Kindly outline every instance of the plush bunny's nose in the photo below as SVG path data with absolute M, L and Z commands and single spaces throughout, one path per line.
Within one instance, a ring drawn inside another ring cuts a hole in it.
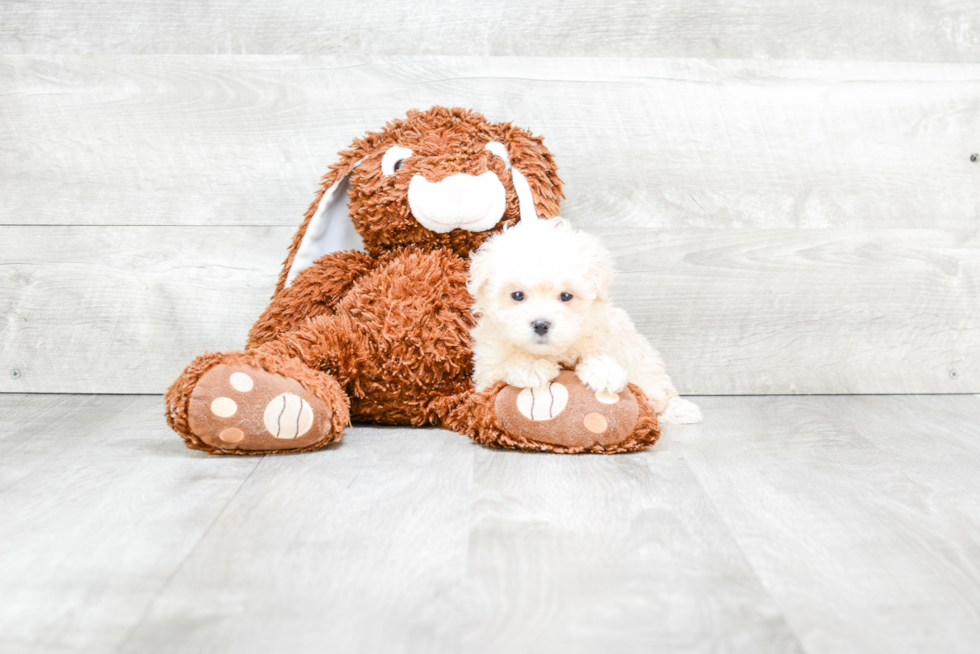
M 550 321 L 539 319 L 532 322 L 532 326 L 536 334 L 543 336 L 547 333 L 551 325 Z
M 453 202 L 458 205 L 470 198 L 475 190 L 471 181 L 473 177 L 469 175 L 457 174 L 446 178 L 439 183 L 441 192 L 447 201 Z
M 491 170 L 479 175 L 456 173 L 437 182 L 430 182 L 421 174 L 414 175 L 409 185 L 408 198 L 411 211 L 418 222 L 431 231 L 438 233 L 447 233 L 458 228 L 473 232 L 486 231 L 496 225 L 503 216 L 506 208 L 506 190 L 498 177 Z

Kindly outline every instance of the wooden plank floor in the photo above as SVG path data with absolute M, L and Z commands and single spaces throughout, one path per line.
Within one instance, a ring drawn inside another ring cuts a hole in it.
M 837 396 L 701 397 L 705 425 L 667 428 L 661 442 L 645 453 L 609 457 L 536 455 L 485 449 L 452 432 L 357 426 L 338 444 L 316 453 L 264 458 L 214 458 L 186 450 L 165 425 L 159 396 L 0 395 L 0 651 L 6 652 L 635 652 L 980 652 L 980 396 Z

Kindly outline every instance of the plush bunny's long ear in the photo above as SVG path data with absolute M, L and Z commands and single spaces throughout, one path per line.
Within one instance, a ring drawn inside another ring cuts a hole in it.
M 543 145 L 543 139 L 532 135 L 521 128 L 509 127 L 504 139 L 509 153 L 513 183 L 520 205 L 520 216 L 522 221 L 540 217 L 551 218 L 559 215 L 559 203 L 564 196 L 561 181 L 557 174 L 557 168 L 552 153 Z
M 286 286 L 291 284 L 297 275 L 324 254 L 345 249 L 360 249 L 362 245 L 360 238 L 354 230 L 348 211 L 351 173 L 360 163 L 366 153 L 359 147 L 341 153 L 341 161 L 331 166 L 331 170 L 321 180 L 320 192 L 307 210 L 297 232 L 293 235 L 287 256 L 278 279 L 274 295 L 278 295 Z
M 350 183 L 350 173 L 342 176 L 329 187 L 323 194 L 314 213 L 310 219 L 302 239 L 293 257 L 284 285 L 289 286 L 298 274 L 325 254 L 338 251 L 357 249 L 362 249 L 363 245 L 361 238 L 355 231 L 348 212 Z
M 538 219 L 538 216 L 534 201 L 534 195 L 526 176 L 517 167 L 513 166 L 507 146 L 498 141 L 490 141 L 485 148 L 504 161 L 507 169 L 511 171 L 513 185 L 518 198 L 519 216 L 521 221 Z M 528 145 L 526 139 L 522 142 L 518 139 L 513 139 L 514 147 L 522 148 L 521 153 L 526 156 Z

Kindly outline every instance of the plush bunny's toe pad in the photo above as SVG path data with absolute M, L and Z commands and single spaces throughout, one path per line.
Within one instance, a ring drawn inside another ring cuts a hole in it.
M 298 381 L 253 366 L 220 364 L 210 369 L 198 380 L 188 403 L 188 425 L 195 436 L 207 446 L 221 452 L 239 451 L 251 453 L 304 450 L 339 438 L 333 420 L 333 412 L 324 401 L 305 389 Z
M 508 436 L 507 446 L 563 452 L 617 452 L 641 449 L 653 443 L 659 435 L 655 418 L 647 407 L 642 405 L 630 387 L 617 394 L 604 391 L 592 392 L 570 371 L 562 371 L 554 381 L 534 389 L 502 388 L 495 398 L 495 410 L 501 426 Z

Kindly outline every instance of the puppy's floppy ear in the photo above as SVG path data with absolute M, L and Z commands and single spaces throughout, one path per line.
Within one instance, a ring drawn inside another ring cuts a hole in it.
M 470 260 L 469 273 L 467 281 L 467 290 L 472 296 L 476 297 L 483 292 L 489 282 L 491 275 L 491 265 L 486 247 L 485 245 L 469 255 Z
M 595 292 L 595 297 L 600 300 L 608 300 L 608 289 L 614 274 L 614 267 L 612 255 L 600 243 L 595 237 L 589 237 L 590 244 L 586 252 L 587 263 L 586 268 L 586 282 L 590 289 Z

